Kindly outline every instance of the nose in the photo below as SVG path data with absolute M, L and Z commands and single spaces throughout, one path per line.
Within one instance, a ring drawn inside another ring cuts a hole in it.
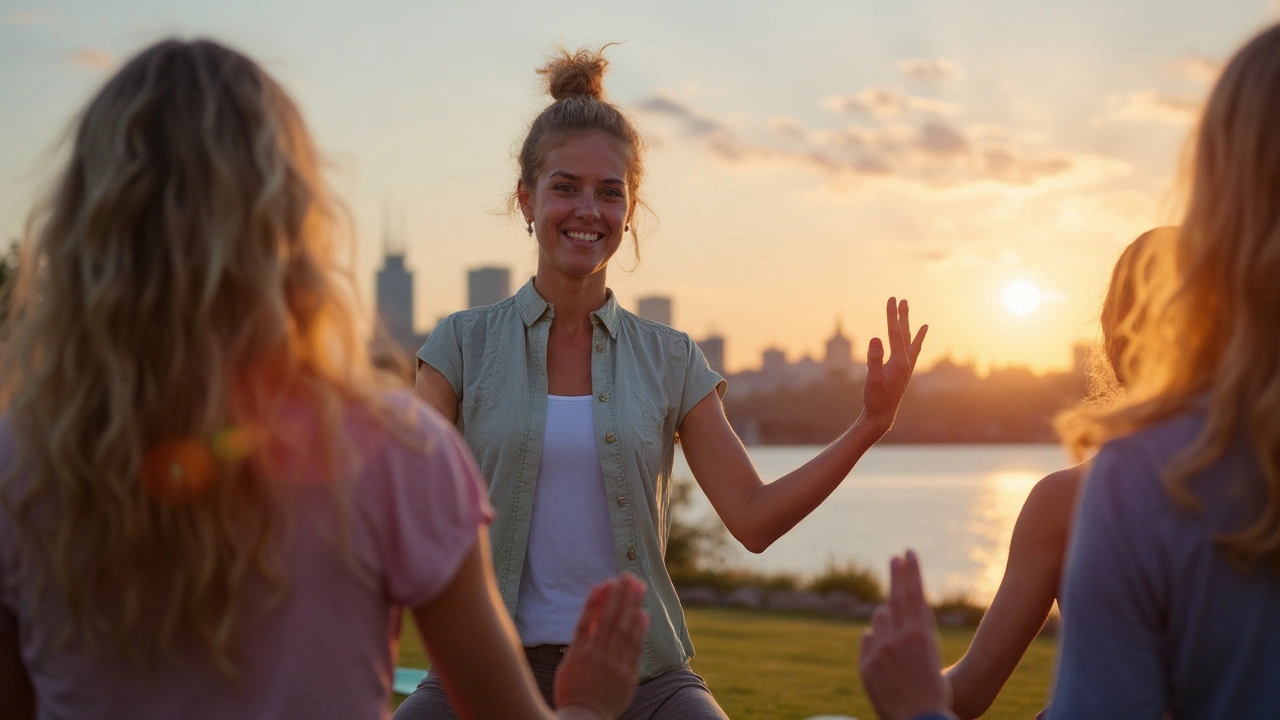
M 586 220 L 596 220 L 599 216 L 599 212 L 595 197 L 590 193 L 583 193 L 580 197 L 576 211 L 576 215 L 581 219 Z

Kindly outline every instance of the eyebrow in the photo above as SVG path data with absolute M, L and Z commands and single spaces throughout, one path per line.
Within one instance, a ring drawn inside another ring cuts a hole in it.
M 550 173 L 548 177 L 554 177 L 559 176 L 577 182 L 581 182 L 582 178 L 581 177 L 566 171 L 557 170 Z M 615 178 L 606 178 L 601 181 L 602 183 L 609 184 L 626 185 L 623 180 Z

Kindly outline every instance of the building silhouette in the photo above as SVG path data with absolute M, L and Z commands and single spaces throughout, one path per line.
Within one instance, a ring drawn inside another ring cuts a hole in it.
M 370 345 L 370 353 L 375 364 L 404 376 L 411 383 L 414 365 L 413 358 L 420 346 L 425 342 L 427 334 L 416 332 L 414 275 L 407 266 L 403 234 L 393 232 L 388 221 L 384 233 L 384 254 L 382 267 L 377 271 L 375 293 L 378 325 Z
M 482 307 L 495 304 L 511 296 L 510 281 L 510 269 L 503 267 L 482 267 L 468 271 L 468 308 Z
M 415 299 L 413 275 L 406 265 L 403 244 L 387 235 L 384 245 L 383 266 L 376 273 L 376 309 L 378 318 L 388 337 L 401 347 L 411 347 L 416 339 L 414 324 L 414 303 Z
M 835 332 L 826 342 L 824 364 L 829 373 L 847 376 L 851 374 L 855 368 L 852 339 L 845 336 L 842 331 L 841 323 L 837 321 Z
M 725 337 L 713 334 L 697 342 L 710 368 L 722 376 L 726 375 L 725 364 Z
M 664 296 L 651 296 L 638 299 L 638 315 L 643 318 L 669 326 L 673 326 L 672 319 L 672 298 Z

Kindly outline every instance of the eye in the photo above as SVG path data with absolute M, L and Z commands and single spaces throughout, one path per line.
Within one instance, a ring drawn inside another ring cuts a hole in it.
M 573 192 L 575 189 L 573 185 L 569 183 L 558 183 L 552 186 L 552 190 L 556 192 Z
M 622 199 L 625 197 L 625 193 L 623 191 L 613 188 L 604 190 L 604 195 L 607 197 L 617 199 Z

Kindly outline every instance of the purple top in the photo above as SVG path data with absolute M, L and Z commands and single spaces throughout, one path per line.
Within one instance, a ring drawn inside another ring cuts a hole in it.
M 1198 512 L 1174 504 L 1159 475 L 1173 456 L 1196 438 L 1203 427 L 1203 416 L 1193 412 L 1108 443 L 1098 454 L 1083 491 L 1067 560 L 1062 596 L 1063 621 L 1056 688 L 1049 712 L 1050 719 L 1161 720 L 1167 711 L 1177 719 L 1280 718 L 1280 692 L 1276 691 L 1280 659 L 1280 579 L 1264 565 L 1244 571 L 1233 566 L 1214 542 L 1217 535 L 1244 527 L 1265 507 L 1262 477 L 1251 450 L 1242 441 L 1191 480 L 1190 487 L 1203 504 Z

